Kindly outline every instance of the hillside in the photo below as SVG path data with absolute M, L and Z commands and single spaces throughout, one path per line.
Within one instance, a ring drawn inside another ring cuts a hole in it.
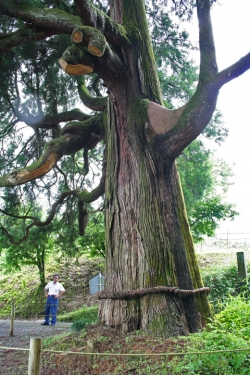
M 42 318 L 45 304 L 44 289 L 40 287 L 38 273 L 36 267 L 24 267 L 21 271 L 6 275 L 0 276 L 0 318 L 8 317 L 10 314 L 12 297 L 16 302 L 16 316 L 20 318 Z M 60 279 L 67 291 L 60 300 L 59 307 L 59 314 L 72 311 L 78 309 L 84 305 L 91 306 L 97 303 L 95 296 L 91 296 L 89 292 L 89 280 L 104 269 L 104 263 L 103 259 L 94 259 L 90 260 L 86 258 L 81 258 L 76 261 L 72 260 L 65 260 L 60 263 L 50 262 L 47 267 L 47 281 L 49 281 L 54 273 L 59 273 Z
M 88 259 L 83 257 L 76 260 L 64 259 L 60 264 L 50 261 L 47 266 L 47 281 L 49 281 L 54 273 L 59 273 L 61 281 L 65 287 L 66 292 L 60 300 L 59 309 L 59 314 L 61 314 L 81 308 L 83 305 L 90 306 L 97 304 L 97 299 L 89 293 L 89 280 L 94 276 L 100 272 L 104 273 L 104 259 Z M 9 317 L 12 297 L 16 300 L 16 316 L 20 318 L 42 318 L 45 304 L 45 300 L 43 291 L 39 285 L 38 273 L 36 267 L 25 267 L 19 272 L 0 276 L 0 318 Z M 225 267 L 231 265 L 237 266 L 237 262 L 236 251 L 244 251 L 246 263 L 250 263 L 250 246 L 243 243 L 235 244 L 225 244 L 211 240 L 205 244 L 197 246 L 197 257 L 202 271 L 209 268 L 220 267 Z

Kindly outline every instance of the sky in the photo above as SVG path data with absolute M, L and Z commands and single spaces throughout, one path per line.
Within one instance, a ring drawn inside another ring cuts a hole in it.
M 250 241 L 250 170 L 249 166 L 250 156 L 250 70 L 238 78 L 227 84 L 221 89 L 216 107 L 222 112 L 224 124 L 229 130 L 229 135 L 226 140 L 216 151 L 216 155 L 227 162 L 229 166 L 233 169 L 234 175 L 232 179 L 234 185 L 230 187 L 227 196 L 227 202 L 236 203 L 236 210 L 241 214 L 233 221 L 227 220 L 222 223 L 216 233 L 219 238 L 225 238 L 226 233 L 230 239 L 235 239 L 248 237 Z M 220 71 L 239 60 L 243 56 L 250 52 L 250 0 L 220 0 L 220 5 L 214 5 L 211 13 L 218 66 Z M 198 40 L 198 32 L 197 25 L 193 21 L 192 28 L 189 32 L 192 40 Z

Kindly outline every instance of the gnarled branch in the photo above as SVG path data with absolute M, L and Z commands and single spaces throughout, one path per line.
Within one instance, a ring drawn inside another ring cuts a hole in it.
M 46 220 L 42 221 L 33 216 L 27 215 L 18 215 L 12 214 L 1 209 L 0 210 L 3 214 L 17 219 L 27 220 L 27 219 L 32 221 L 30 224 L 25 227 L 25 235 L 17 241 L 16 242 L 4 226 L 0 223 L 0 228 L 7 236 L 12 244 L 16 245 L 20 245 L 23 242 L 28 238 L 30 229 L 34 226 L 43 227 L 44 227 L 51 223 L 53 219 L 55 216 L 57 207 L 62 204 L 64 200 L 66 197 L 71 195 L 75 195 L 75 191 L 67 191 L 62 193 L 58 200 L 53 204 L 49 215 Z
M 48 173 L 53 167 L 57 161 L 61 159 L 63 155 L 69 155 L 83 148 L 90 149 L 96 146 L 96 144 L 104 137 L 104 128 L 102 120 L 102 113 L 101 115 L 93 116 L 88 120 L 82 123 L 76 122 L 69 123 L 63 128 L 61 136 L 52 140 L 45 145 L 43 154 L 41 156 L 36 162 L 24 168 L 15 170 L 8 174 L 0 178 L 0 186 L 8 187 L 13 186 L 20 185 L 40 177 Z
M 81 101 L 82 99 L 83 104 L 87 106 L 89 109 L 97 111 L 102 111 L 107 108 L 107 104 L 108 98 L 99 96 L 100 97 L 92 97 L 89 93 L 85 84 L 85 82 L 84 77 L 79 77 L 77 78 L 78 84 L 78 91 Z

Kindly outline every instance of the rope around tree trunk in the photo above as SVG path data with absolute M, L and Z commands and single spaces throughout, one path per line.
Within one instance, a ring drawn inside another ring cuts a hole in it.
M 157 286 L 157 287 L 139 289 L 131 291 L 123 292 L 122 291 L 116 292 L 112 292 L 106 289 L 103 290 L 97 293 L 97 294 L 98 299 L 127 299 L 139 297 L 144 296 L 148 294 L 162 293 L 175 294 L 179 294 L 190 295 L 204 292 L 208 294 L 210 292 L 210 288 L 209 287 L 205 287 L 197 289 L 189 290 L 180 289 L 176 287 Z

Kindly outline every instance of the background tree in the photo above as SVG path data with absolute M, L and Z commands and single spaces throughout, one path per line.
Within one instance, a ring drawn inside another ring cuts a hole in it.
M 210 17 L 210 0 L 196 1 L 199 31 L 201 61 L 198 82 L 194 93 L 183 106 L 173 110 L 164 108 L 146 16 L 144 0 L 109 1 L 109 12 L 103 12 L 98 1 L 95 6 L 90 0 L 75 0 L 73 5 L 65 1 L 59 10 L 54 2 L 28 2 L 13 4 L 0 0 L 0 11 L 9 27 L 1 36 L 0 47 L 2 53 L 11 54 L 14 48 L 34 41 L 31 55 L 27 56 L 27 73 L 20 62 L 19 69 L 5 65 L 5 69 L 11 69 L 10 79 L 4 87 L 6 97 L 3 101 L 6 110 L 2 120 L 2 127 L 7 147 L 3 157 L 5 171 L 0 180 L 0 185 L 8 188 L 32 181 L 34 194 L 39 194 L 41 187 L 36 180 L 56 168 L 43 183 L 50 201 L 54 193 L 55 182 L 59 179 L 59 188 L 49 219 L 53 216 L 63 201 L 70 197 L 77 202 L 80 234 L 84 233 L 87 220 L 86 204 L 92 203 L 105 192 L 106 276 L 106 291 L 100 294 L 99 318 L 104 324 L 117 327 L 125 332 L 137 329 L 151 330 L 156 333 L 168 335 L 184 334 L 198 330 L 212 314 L 199 272 L 187 218 L 175 160 L 185 149 L 207 126 L 215 109 L 217 96 L 222 86 L 250 68 L 249 54 L 222 72 L 218 73 Z M 86 114 L 66 107 L 74 104 L 74 94 L 67 102 L 55 88 L 62 75 L 53 64 L 49 81 L 46 81 L 48 66 L 44 70 L 44 76 L 38 77 L 37 62 L 41 62 L 40 50 L 44 47 L 52 65 L 52 42 L 58 46 L 53 50 L 63 70 L 71 76 L 80 76 L 93 73 L 93 91 L 88 92 L 86 80 L 78 79 L 77 86 L 80 98 L 94 113 Z M 105 142 L 100 183 L 91 192 L 87 186 L 88 153 L 101 142 Z M 79 158 L 83 151 L 84 170 L 76 163 L 79 178 L 72 180 L 72 173 L 63 169 L 63 164 Z M 191 12 L 190 2 L 173 0 L 174 10 L 182 16 L 184 11 Z M 60 49 L 59 42 L 62 34 L 71 35 L 72 43 L 63 53 Z M 20 124 L 20 120 L 34 130 L 34 135 L 24 138 Z M 29 87 L 24 100 L 20 92 L 20 84 L 23 80 Z M 107 90 L 108 98 L 98 95 L 103 92 L 98 84 L 99 77 Z M 30 85 L 30 75 L 40 93 L 38 98 Z M 11 138 L 11 133 L 19 134 L 20 140 L 14 144 Z M 157 6 L 149 1 L 149 12 L 157 11 Z M 25 153 L 21 142 L 27 143 L 30 153 Z M 8 162 L 15 149 L 20 153 Z M 25 195 L 27 189 L 21 187 L 18 191 Z M 94 91 L 96 95 L 95 99 L 90 96 Z M 42 103 L 49 98 L 48 105 Z
M 225 196 L 230 185 L 230 177 L 232 177 L 232 171 L 224 161 L 216 159 L 215 154 L 205 147 L 201 140 L 194 140 L 184 151 L 177 161 L 181 179 L 188 217 L 192 232 L 195 242 L 202 241 L 204 235 L 211 237 L 215 234 L 221 220 L 232 219 L 239 213 L 235 210 L 235 204 L 225 202 Z
M 10 272 L 14 270 L 20 270 L 23 265 L 32 265 L 38 268 L 40 283 L 43 288 L 45 285 L 45 261 L 49 254 L 51 254 L 53 250 L 54 239 L 51 224 L 41 228 L 34 226 L 30 231 L 25 241 L 14 242 L 13 237 L 17 237 L 22 238 L 27 235 L 25 221 L 29 219 L 27 214 L 25 219 L 18 218 L 23 221 L 21 225 L 17 225 L 17 217 L 15 216 L 5 216 L 5 226 L 1 225 L 2 230 L 0 235 L 1 255 L 1 268 L 3 272 Z M 40 212 L 38 208 L 36 212 Z M 9 228 L 8 232 L 5 228 Z M 12 235 L 14 231 L 16 235 Z

